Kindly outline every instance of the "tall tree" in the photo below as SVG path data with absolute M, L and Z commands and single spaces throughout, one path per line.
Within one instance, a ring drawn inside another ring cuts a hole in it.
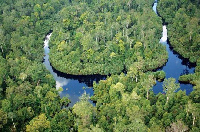
M 166 94 L 167 98 L 166 105 L 168 103 L 169 99 L 173 97 L 174 95 L 174 94 L 179 87 L 180 89 L 180 84 L 178 83 L 176 83 L 176 79 L 174 78 L 167 78 L 169 79 L 164 79 L 163 86 L 163 90 Z
M 26 126 L 26 130 L 27 132 L 40 131 L 48 131 L 50 128 L 50 120 L 49 122 L 45 114 L 40 114 L 40 115 L 36 117 L 30 121 L 29 125 Z

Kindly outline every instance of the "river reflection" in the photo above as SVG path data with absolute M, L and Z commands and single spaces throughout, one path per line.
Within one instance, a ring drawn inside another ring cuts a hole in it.
M 58 71 L 54 69 L 51 65 L 49 61 L 49 48 L 48 46 L 50 39 L 52 33 L 51 33 L 47 35 L 44 41 L 44 49 L 45 53 L 44 62 L 43 62 L 46 67 L 50 72 L 53 76 L 56 82 L 56 88 L 62 87 L 64 91 L 60 92 L 60 97 L 68 96 L 71 101 L 72 102 L 68 105 L 71 107 L 78 101 L 79 101 L 79 97 L 86 91 L 87 94 L 92 95 L 93 95 L 93 90 L 92 85 L 93 87 L 93 81 L 95 81 L 97 82 L 106 78 L 106 76 L 96 75 L 80 76 L 65 74 Z
M 162 38 L 160 39 L 160 43 L 166 46 L 166 50 L 168 51 L 168 58 L 169 56 L 167 63 L 162 67 L 158 70 L 164 70 L 166 74 L 166 78 L 174 77 L 178 82 L 179 75 L 180 76 L 185 74 L 194 73 L 194 69 L 195 65 L 191 63 L 190 63 L 188 59 L 185 59 L 180 55 L 176 52 L 172 50 L 174 49 L 170 46 L 169 39 L 167 37 L 167 29 L 166 25 L 163 25 L 163 29 Z M 180 89 L 182 90 L 186 90 L 186 94 L 188 94 L 193 91 L 193 86 L 190 84 L 186 84 L 180 83 Z M 153 88 L 154 93 L 156 93 L 156 94 L 163 91 L 162 86 L 162 82 L 157 82 L 157 83 Z M 158 14 L 157 11 L 156 6 L 157 8 L 157 0 L 156 0 L 153 6 L 153 9 L 156 14 Z
M 94 81 L 98 82 L 100 80 L 106 79 L 106 76 L 97 75 L 83 76 L 78 76 L 61 73 L 53 68 L 52 67 L 49 61 L 49 49 L 48 44 L 52 33 L 51 33 L 46 36 L 44 43 L 44 52 L 45 50 L 44 64 L 53 76 L 56 82 L 56 88 L 62 87 L 64 89 L 63 90 L 60 94 L 61 97 L 68 96 L 71 101 L 70 106 L 69 104 L 70 107 L 74 105 L 79 99 L 80 96 L 86 91 L 87 94 L 93 95 L 93 90 L 92 86 Z M 170 46 L 169 40 L 167 37 L 167 29 L 166 25 L 163 25 L 163 34 L 160 43 L 166 46 L 166 50 L 168 51 L 168 57 L 169 55 L 168 61 L 164 66 L 158 69 L 159 70 L 164 70 L 166 74 L 166 78 L 170 78 L 171 77 L 176 78 L 177 82 L 180 75 L 188 74 L 190 73 L 194 73 L 194 65 L 190 63 L 187 59 L 185 59 L 180 55 L 176 52 L 172 50 L 174 49 Z M 180 89 L 182 90 L 186 90 L 186 94 L 188 94 L 193 90 L 193 86 L 190 84 L 185 84 L 181 83 L 180 85 Z M 162 82 L 157 82 L 157 83 L 153 88 L 153 92 L 157 94 L 158 93 L 163 91 L 162 84 Z M 158 16 L 158 14 L 156 8 L 157 4 L 157 0 L 156 0 L 153 6 L 153 9 Z

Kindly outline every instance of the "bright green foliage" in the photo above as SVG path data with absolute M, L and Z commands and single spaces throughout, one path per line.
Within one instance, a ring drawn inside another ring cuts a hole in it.
M 1 116 L 0 127 L 0 131 L 25 131 L 27 125 L 33 118 L 39 116 L 43 111 L 49 117 L 60 111 L 63 104 L 68 102 L 67 99 L 62 101 L 58 95 L 58 93 L 55 89 L 55 82 L 50 74 L 42 63 L 44 51 L 43 50 L 43 42 L 44 36 L 50 29 L 50 23 L 52 23 L 51 17 L 53 12 L 54 14 L 62 7 L 64 0 L 59 1 L 55 1 L 50 3 L 44 0 L 32 0 L 28 1 L 24 0 L 10 1 L 6 1 L 2 0 L 0 3 L 0 71 L 0 112 Z M 46 128 L 50 128 L 50 124 L 44 127 Z M 50 120 L 45 117 L 44 121 L 45 120 Z M 41 125 L 37 127 L 43 127 Z
M 193 88 L 194 90 L 190 95 L 194 102 L 198 102 L 199 104 L 200 100 L 199 102 L 200 96 L 199 97 L 200 87 L 200 71 L 198 69 L 200 66 L 200 62 L 198 59 L 197 64 L 197 66 L 195 68 L 195 73 L 193 74 L 183 75 L 179 77 L 179 81 L 193 84 L 194 86 Z
M 114 131 L 189 131 L 200 131 L 199 115 L 200 107 L 200 82 L 199 84 L 200 60 L 197 60 L 199 55 L 199 6 L 200 4 L 198 0 L 183 0 L 179 1 L 169 0 L 160 0 L 160 6 L 165 7 L 158 11 L 169 24 L 169 34 L 173 47 L 185 57 L 189 58 L 193 62 L 197 62 L 197 66 L 193 75 L 185 75 L 180 77 L 180 80 L 189 82 L 195 85 L 193 92 L 188 96 L 182 91 L 174 92 L 178 87 L 174 79 L 169 79 L 164 81 L 164 87 L 166 91 L 166 95 L 162 94 L 154 95 L 152 89 L 156 79 L 163 80 L 165 76 L 164 71 L 150 72 L 150 71 L 164 65 L 167 59 L 167 53 L 165 47 L 158 43 L 161 36 L 161 19 L 152 11 L 151 6 L 154 0 L 92 0 L 4 0 L 0 0 L 0 100 L 0 131 L 89 131 L 93 132 Z M 89 97 L 85 94 L 81 97 L 81 101 L 76 103 L 72 108 L 66 108 L 70 101 L 67 97 L 61 99 L 58 92 L 55 88 L 55 82 L 52 75 L 48 72 L 42 63 L 44 51 L 43 50 L 43 38 L 52 28 L 53 30 L 50 45 L 50 60 L 53 66 L 60 71 L 73 74 L 112 74 L 105 80 L 101 80 L 98 84 L 94 82 L 94 95 L 90 98 L 96 102 L 96 107 L 88 102 Z M 121 73 L 124 70 L 127 71 L 127 74 Z M 113 75 L 120 72 L 120 75 Z
M 190 112 L 192 115 L 193 120 L 192 123 L 193 126 L 196 126 L 196 121 L 199 125 L 199 114 L 198 110 L 199 104 L 194 103 L 193 104 L 190 100 L 186 106 L 186 110 L 187 114 L 187 117 Z
M 74 116 L 71 111 L 66 109 L 62 109 L 59 113 L 56 113 L 56 115 L 54 117 L 51 121 L 51 130 L 54 131 L 61 131 L 65 132 L 63 131 L 67 132 L 71 130 L 73 130 L 74 120 Z
M 142 69 L 146 71 L 148 70 L 152 70 L 163 65 L 167 59 L 167 54 L 165 48 L 158 43 L 160 38 L 161 21 L 152 10 L 146 1 L 139 2 L 126 0 L 124 1 L 116 1 L 112 0 L 110 1 L 92 1 L 91 3 L 87 1 L 73 1 L 73 5 L 63 8 L 57 15 L 59 24 L 55 24 L 50 44 L 50 61 L 54 68 L 65 73 L 78 75 L 99 74 L 104 75 L 120 73 L 124 70 L 129 70 L 134 62 L 144 62 Z
M 163 71 L 158 71 L 154 73 L 155 78 L 159 81 L 165 80 L 164 79 L 166 75 L 164 71 L 162 70 Z
M 175 91 L 179 86 L 179 84 L 176 84 L 174 78 L 165 79 L 164 84 L 164 88 L 169 89 L 166 91 L 166 95 L 162 94 L 155 95 L 150 91 L 148 90 L 152 88 L 151 81 L 154 85 L 153 73 L 143 73 L 138 76 L 139 79 L 137 83 L 131 78 L 133 77 L 128 77 L 122 74 L 118 76 L 117 75 L 113 75 L 109 77 L 105 80 L 101 80 L 98 84 L 94 84 L 94 89 L 95 95 L 91 98 L 98 102 L 96 103 L 97 111 L 97 124 L 105 131 L 159 131 L 161 132 L 167 130 L 188 130 L 192 127 L 193 117 L 191 112 L 195 110 L 192 110 L 195 108 L 197 113 L 193 113 L 195 120 L 194 119 L 195 125 L 194 129 L 196 129 L 197 124 L 199 117 L 195 114 L 200 113 L 197 111 L 198 107 L 197 104 L 193 104 L 190 111 L 186 112 L 188 105 L 189 97 L 182 91 L 178 91 L 176 94 Z M 146 99 L 147 92 L 149 92 L 148 96 L 148 100 Z M 166 104 L 167 98 L 165 97 L 169 97 L 168 102 Z M 130 86 L 133 89 L 129 89 Z
M 184 58 L 188 58 L 192 62 L 196 62 L 200 55 L 199 49 L 200 50 L 199 44 L 200 42 L 200 36 L 199 32 L 200 28 L 200 22 L 199 24 L 200 16 L 199 14 L 200 10 L 199 5 L 200 5 L 198 0 L 183 0 L 179 1 L 173 0 L 160 0 L 158 3 L 158 11 L 162 17 L 168 25 L 168 32 L 170 40 L 171 45 L 173 46 L 174 50 L 181 54 Z
M 142 76 L 143 80 L 142 81 L 142 85 L 146 91 L 147 93 L 146 98 L 149 99 L 149 90 L 153 88 L 152 87 L 156 84 L 156 81 L 153 75 L 146 75 Z
M 167 98 L 167 102 L 165 103 L 168 103 L 169 99 L 171 99 L 174 95 L 174 94 L 179 87 L 180 89 L 180 84 L 178 84 L 176 83 L 176 79 L 174 78 L 167 78 L 169 79 L 165 79 L 163 83 L 163 90 L 166 94 Z
M 119 75 L 121 76 L 113 76 L 109 77 L 105 80 L 100 81 L 98 85 L 94 85 L 95 94 L 93 98 L 94 99 L 96 99 L 97 103 L 96 105 L 97 109 L 97 116 L 98 122 L 96 123 L 106 131 L 147 131 L 147 128 L 144 123 L 144 117 L 146 112 L 147 111 L 141 107 L 149 107 L 147 102 L 141 105 L 136 102 L 142 102 L 146 99 L 140 97 L 138 94 L 141 90 L 142 93 L 142 89 L 140 90 L 138 88 L 138 93 L 135 90 L 137 90 L 137 86 L 140 87 L 140 83 L 136 84 L 135 80 L 132 81 L 131 77 L 128 77 L 123 74 Z M 127 88 L 132 86 L 132 89 Z
M 26 131 L 28 132 L 32 132 L 35 131 L 33 132 L 40 131 L 48 131 L 48 130 L 50 127 L 50 121 L 48 121 L 46 116 L 44 115 L 46 114 L 43 114 L 39 115 L 40 116 L 34 118 L 30 121 L 29 125 L 26 126 Z
M 76 103 L 73 107 L 73 112 L 74 112 L 76 117 L 77 117 L 75 121 L 77 125 L 78 129 L 78 131 L 86 131 L 84 130 L 88 128 L 95 122 L 96 114 L 96 108 L 92 106 L 93 105 L 88 102 L 88 98 L 86 94 L 85 92 L 80 99 L 81 99 L 80 102 Z
M 200 16 L 199 14 L 200 10 L 200 4 L 198 0 L 183 0 L 179 1 L 171 0 L 160 0 L 158 6 L 158 10 L 160 14 L 168 24 L 168 32 L 171 44 L 173 46 L 174 50 L 181 54 L 184 58 L 189 58 L 190 61 L 196 63 L 195 72 L 194 74 L 183 75 L 179 77 L 179 81 L 187 83 L 190 83 L 194 85 L 193 89 L 194 89 L 190 94 L 189 96 L 191 100 L 190 100 L 186 106 L 187 112 L 187 125 L 190 121 L 190 125 L 189 129 L 192 131 L 199 131 L 199 128 L 195 126 L 197 122 L 199 122 L 196 116 L 195 117 L 196 113 L 190 113 L 195 110 L 196 112 L 199 106 L 195 103 L 200 103 L 199 98 L 200 100 L 200 95 L 199 97 L 200 91 L 200 69 L 200 62 L 199 58 L 200 54 L 200 46 L 199 48 L 200 38 L 199 34 L 200 26 L 200 22 L 199 24 Z M 184 123 L 180 123 L 183 124 L 184 127 Z

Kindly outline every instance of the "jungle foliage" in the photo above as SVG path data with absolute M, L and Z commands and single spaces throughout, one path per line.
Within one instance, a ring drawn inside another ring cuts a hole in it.
M 135 65 L 139 65 L 140 69 L 144 71 L 152 70 L 162 66 L 167 60 L 167 53 L 165 47 L 159 44 L 159 40 L 161 36 L 162 23 L 161 18 L 157 17 L 155 13 L 152 10 L 150 1 L 147 2 L 143 1 L 132 1 L 128 0 L 122 1 L 118 0 L 104 1 L 100 1 L 73 1 L 71 5 L 65 7 L 56 14 L 57 21 L 54 25 L 53 32 L 50 44 L 50 61 L 53 67 L 58 70 L 65 73 L 77 75 L 84 75 L 99 74 L 103 75 L 116 74 L 120 73 L 125 70 L 128 70 Z M 136 61 L 139 64 L 134 64 Z
M 158 9 L 159 13 L 164 19 L 165 21 L 168 25 L 168 33 L 170 38 L 171 46 L 172 44 L 174 50 L 181 54 L 184 58 L 189 58 L 190 62 L 196 63 L 195 72 L 194 74 L 184 75 L 179 78 L 179 81 L 193 84 L 195 90 L 199 91 L 200 87 L 200 58 L 199 60 L 200 52 L 200 1 L 198 0 L 183 0 L 179 1 L 173 0 L 160 0 L 158 5 Z M 196 96 L 197 100 L 198 99 L 200 98 Z
M 196 85 L 192 93 L 188 97 L 184 91 L 173 92 L 180 87 L 174 78 L 164 79 L 166 74 L 162 71 L 153 72 L 151 71 L 163 65 L 167 60 L 167 53 L 164 46 L 158 43 L 161 36 L 162 23 L 161 18 L 157 17 L 151 8 L 153 0 L 112 0 L 108 1 L 104 0 L 0 0 L 0 131 L 25 131 L 29 132 L 42 131 L 93 131 L 97 132 L 110 131 L 199 131 L 200 125 L 200 90 L 199 86 L 200 61 L 194 58 L 197 66 L 193 75 L 180 76 L 180 80 L 188 81 Z M 98 84 L 94 82 L 93 86 L 94 90 L 94 94 L 91 98 L 85 93 L 80 97 L 80 101 L 70 108 L 66 107 L 70 102 L 67 96 L 61 99 L 58 92 L 55 87 L 55 81 L 50 73 L 43 64 L 43 40 L 50 30 L 53 30 L 52 38 L 50 44 L 50 57 L 52 65 L 58 70 L 66 73 L 86 75 L 87 74 L 101 74 L 105 75 L 112 74 L 105 80 L 101 80 Z M 163 87 L 163 92 L 155 95 L 152 90 L 152 86 L 156 84 L 156 80 L 164 80 Z M 197 16 L 198 1 L 192 1 L 193 16 Z M 89 103 L 88 98 L 96 102 L 96 107 Z M 184 52 L 193 55 L 189 50 Z M 192 35 L 192 41 L 197 42 L 194 38 Z M 128 72 L 122 73 L 123 69 Z M 171 10 L 172 14 L 177 12 Z M 199 53 L 195 52 L 194 56 Z

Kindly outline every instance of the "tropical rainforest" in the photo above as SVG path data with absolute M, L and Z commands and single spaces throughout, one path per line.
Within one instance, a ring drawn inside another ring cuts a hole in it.
M 198 0 L 162 0 L 158 1 L 158 10 L 160 17 L 155 14 L 152 9 L 153 0 L 52 0 L 1 0 L 0 3 L 0 131 L 25 131 L 29 132 L 56 131 L 89 131 L 93 132 L 114 131 L 139 131 L 143 132 L 150 131 L 154 132 L 173 131 L 200 131 L 200 52 L 200 9 Z M 51 31 L 53 31 L 50 43 L 50 62 L 55 69 L 64 73 L 76 75 L 91 75 L 96 74 L 107 75 L 106 79 L 93 84 L 94 95 L 90 97 L 85 93 L 80 97 L 80 101 L 76 103 L 73 107 L 67 107 L 70 101 L 67 97 L 60 98 L 54 78 L 46 68 L 43 63 L 43 54 L 44 56 L 43 43 L 45 36 Z M 165 79 L 165 71 L 155 71 L 167 62 L 168 54 L 164 45 L 159 44 L 159 40 L 162 35 L 162 18 L 169 27 L 169 37 L 174 50 L 181 54 L 185 58 L 196 64 L 195 73 L 180 76 L 179 81 L 194 84 L 193 91 L 188 95 L 183 91 L 173 92 L 180 88 L 180 84 L 173 78 Z M 154 94 L 152 88 L 156 83 L 156 81 L 163 81 L 163 93 Z M 87 100 L 92 99 L 97 105 L 93 105 Z
M 90 1 L 83 3 L 73 4 L 62 9 L 56 16 L 58 18 L 53 30 L 50 47 L 51 52 L 50 55 L 50 61 L 53 67 L 62 72 L 70 74 L 78 75 L 99 74 L 104 75 L 121 73 L 124 70 L 128 70 L 135 65 L 134 62 L 140 63 L 141 69 L 145 71 L 154 69 L 163 65 L 167 59 L 167 55 L 165 47 L 159 44 L 159 38 L 161 37 L 162 27 L 161 21 L 152 10 L 150 5 L 154 2 L 136 1 L 120 1 L 101 1 L 100 3 L 97 1 Z

